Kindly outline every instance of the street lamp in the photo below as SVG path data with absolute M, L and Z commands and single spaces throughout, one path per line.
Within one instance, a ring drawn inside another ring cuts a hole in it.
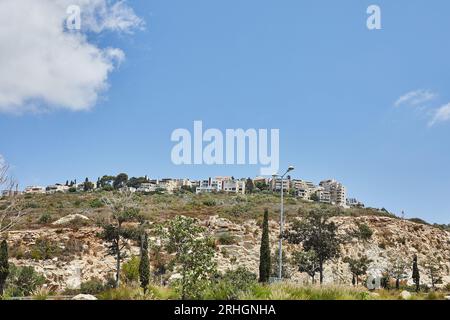
M 282 240 L 283 236 L 284 218 L 284 202 L 283 198 L 284 194 L 284 184 L 283 180 L 286 174 L 294 170 L 294 166 L 289 166 L 285 173 L 284 174 L 280 176 L 281 180 L 281 196 L 280 217 L 280 227 L 279 248 L 279 261 L 278 280 L 281 281 L 282 279 Z M 275 179 L 280 175 L 277 174 L 273 174 L 273 178 Z M 276 185 L 276 180 L 275 181 L 275 187 Z

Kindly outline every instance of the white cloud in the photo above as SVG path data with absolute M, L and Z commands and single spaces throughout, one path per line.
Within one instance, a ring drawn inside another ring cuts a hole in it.
M 397 107 L 402 106 L 400 105 L 418 106 L 422 104 L 430 101 L 436 98 L 437 96 L 438 95 L 428 90 L 424 90 L 422 89 L 420 90 L 412 91 L 407 93 L 403 95 L 396 101 L 394 105 Z
M 132 8 L 127 5 L 125 1 L 118 1 L 110 5 L 108 4 L 112 1 L 100 0 L 80 0 L 76 1 L 70 0 L 63 0 L 67 3 L 76 4 L 82 8 L 83 18 L 83 27 L 97 33 L 106 30 L 130 33 L 135 29 L 144 27 L 144 23 L 142 19 L 136 16 Z
M 143 22 L 124 1 L 96 0 L 0 0 L 0 20 L 2 24 L 0 31 L 0 112 L 22 113 L 28 111 L 43 111 L 61 108 L 76 111 L 89 109 L 94 106 L 99 96 L 108 86 L 108 76 L 125 57 L 124 52 L 117 48 L 101 48 L 97 45 L 89 42 L 86 31 L 95 32 L 109 31 L 131 33 L 134 29 L 143 27 Z M 82 18 L 82 32 L 74 32 L 65 30 L 66 11 L 68 6 L 73 4 L 81 6 Z
M 448 103 L 448 104 L 441 107 L 436 110 L 435 109 L 434 115 L 430 122 L 429 121 L 429 126 L 432 126 L 436 124 L 436 123 L 450 121 L 450 103 Z

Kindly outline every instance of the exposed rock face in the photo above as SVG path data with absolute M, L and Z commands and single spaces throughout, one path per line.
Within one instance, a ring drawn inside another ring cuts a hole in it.
M 70 214 L 72 215 L 68 215 L 52 223 L 52 224 L 56 226 L 65 225 L 74 221 L 78 219 L 81 220 L 89 220 L 89 218 L 83 215 L 79 214 Z
M 426 261 L 426 256 L 431 254 L 440 260 L 442 281 L 450 284 L 450 233 L 433 227 L 385 217 L 369 216 L 366 217 L 334 217 L 335 222 L 340 225 L 339 229 L 342 233 L 355 228 L 356 223 L 366 223 L 374 232 L 371 240 L 366 242 L 354 239 L 342 247 L 342 255 L 355 257 L 365 255 L 373 261 L 370 266 L 369 273 L 374 275 L 381 274 L 382 270 L 388 266 L 389 256 L 396 255 L 411 263 L 414 253 L 418 256 L 419 264 Z M 67 229 L 46 229 L 10 232 L 8 240 L 11 248 L 20 246 L 29 250 L 35 244 L 37 239 L 44 237 L 59 246 L 66 255 L 47 260 L 18 259 L 12 258 L 11 261 L 17 265 L 31 265 L 39 272 L 43 273 L 47 279 L 49 288 L 60 290 L 67 288 L 78 289 L 81 283 L 92 278 L 106 279 L 115 272 L 115 258 L 107 255 L 107 246 L 97 235 L 100 229 L 88 227 L 77 230 Z M 217 244 L 216 257 L 219 271 L 223 271 L 243 266 L 257 274 L 259 267 L 259 256 L 261 229 L 255 220 L 249 220 L 241 224 L 236 224 L 213 215 L 207 220 L 200 222 L 210 234 L 219 238 L 222 234 L 232 235 L 232 243 Z M 351 275 L 346 264 L 340 258 L 325 266 L 325 283 L 351 284 Z M 276 251 L 278 239 L 278 223 L 274 221 L 269 222 L 272 253 Z M 294 281 L 309 282 L 309 277 L 296 271 L 292 266 L 289 273 Z M 139 248 L 131 243 L 126 249 L 128 256 L 139 255 Z M 288 258 L 298 247 L 285 243 Z M 425 270 L 421 269 L 421 284 L 430 282 Z M 76 251 L 72 248 L 74 242 L 78 243 Z M 413 284 L 410 277 L 408 283 Z
M 93 278 L 104 280 L 113 275 L 115 268 L 115 261 L 114 257 L 107 255 L 107 244 L 102 241 L 97 235 L 101 230 L 97 228 L 82 228 L 78 230 L 74 230 L 66 228 L 60 229 L 46 229 L 26 231 L 16 231 L 10 232 L 8 240 L 11 253 L 19 246 L 31 251 L 37 240 L 43 238 L 48 239 L 50 243 L 57 244 L 62 256 L 46 260 L 38 260 L 26 258 L 11 258 L 10 261 L 18 266 L 33 266 L 36 271 L 43 274 L 47 280 L 47 286 L 51 289 L 61 291 L 65 289 L 79 289 L 82 282 L 88 281 Z M 139 254 L 139 248 L 131 245 L 123 250 L 130 256 Z M 75 243 L 77 248 L 71 248 L 67 245 Z

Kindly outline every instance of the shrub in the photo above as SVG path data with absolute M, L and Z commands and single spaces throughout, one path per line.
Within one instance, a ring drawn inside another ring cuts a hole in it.
M 367 224 L 363 223 L 358 223 L 357 226 L 358 226 L 358 230 L 354 231 L 353 236 L 361 240 L 366 241 L 371 239 L 373 234 L 373 231 Z
M 104 203 L 99 199 L 95 199 L 91 200 L 89 204 L 91 208 L 100 208 L 104 206 Z
M 130 283 L 137 282 L 139 279 L 139 270 L 140 258 L 137 256 L 133 256 L 130 260 L 123 264 L 122 269 L 122 277 L 124 282 L 126 283 Z
M 223 232 L 225 233 L 221 233 L 218 237 L 218 240 L 219 244 L 224 245 L 231 245 L 235 243 L 236 241 L 235 237 L 228 232 Z
M 240 267 L 235 270 L 229 270 L 224 275 L 218 276 L 207 291 L 205 295 L 205 299 L 226 300 L 235 300 L 240 298 L 240 296 L 251 289 L 251 287 L 257 283 L 257 276 L 249 271 L 245 267 Z
M 110 289 L 99 294 L 98 295 L 99 299 L 104 300 L 142 300 L 146 297 L 142 295 L 142 291 L 138 288 L 125 286 L 122 286 L 118 288 Z
M 203 201 L 203 205 L 210 207 L 216 206 L 216 201 L 213 199 L 207 199 Z
M 411 219 L 407 219 L 410 221 L 418 224 L 429 225 L 429 223 L 422 219 L 418 218 L 409 218 Z
M 30 296 L 34 291 L 45 283 L 45 278 L 40 274 L 35 271 L 33 267 L 17 267 L 13 264 L 10 264 L 10 273 L 6 283 L 5 290 L 5 294 L 8 296 L 15 297 Z
M 107 290 L 110 289 L 108 286 L 103 283 L 100 279 L 96 278 L 93 278 L 90 280 L 82 283 L 80 288 L 80 292 L 84 294 L 88 294 L 95 295 Z
M 38 221 L 39 224 L 47 224 L 51 222 L 52 220 L 52 216 L 47 212 L 45 213 L 43 213 L 40 217 Z
M 47 238 L 43 237 L 37 239 L 35 244 L 32 246 L 31 253 L 31 258 L 38 261 L 39 260 L 48 260 L 53 258 L 57 253 L 59 251 L 57 246 L 56 246 L 54 242 L 53 242 Z

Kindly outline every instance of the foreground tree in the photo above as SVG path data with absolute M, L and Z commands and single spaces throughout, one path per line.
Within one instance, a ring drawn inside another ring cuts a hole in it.
M 396 254 L 394 253 L 396 258 L 391 258 L 390 261 L 390 265 L 388 271 L 389 277 L 395 280 L 395 286 L 398 291 L 400 288 L 400 282 L 408 277 L 408 263 L 401 258 Z
M 436 256 L 432 254 L 428 254 L 426 260 L 424 264 L 424 268 L 426 273 L 430 279 L 432 288 L 435 289 L 435 285 L 440 283 L 442 282 L 441 271 L 441 258 L 436 258 Z
M 103 198 L 103 202 L 108 206 L 112 213 L 109 223 L 103 224 L 103 229 L 102 238 L 109 243 L 108 250 L 109 255 L 115 256 L 116 260 L 116 287 L 120 287 L 120 281 L 121 263 L 126 256 L 123 250 L 127 243 L 127 240 L 138 240 L 139 231 L 135 228 L 131 227 L 124 227 L 124 223 L 129 222 L 141 221 L 140 211 L 138 206 L 131 193 L 123 192 L 125 193 L 119 193 Z
M 264 214 L 263 226 L 261 242 L 260 253 L 259 276 L 259 281 L 265 283 L 269 282 L 271 265 L 270 243 L 269 240 L 269 216 L 268 209 L 265 209 Z
M 340 255 L 340 244 L 342 243 L 342 239 L 337 234 L 337 225 L 329 220 L 330 216 L 325 212 L 316 209 L 309 212 L 304 219 L 295 221 L 291 229 L 285 235 L 289 243 L 295 244 L 299 244 L 303 246 L 304 251 L 309 251 L 313 250 L 316 254 L 318 259 L 320 284 L 322 284 L 324 279 L 323 275 L 324 265 L 326 261 L 336 258 Z
M 0 236 L 4 233 L 12 229 L 26 214 L 25 210 L 23 208 L 23 198 L 18 195 L 17 189 L 18 185 L 17 184 L 12 177 L 9 176 L 9 167 L 7 163 L 0 156 L 0 189 L 6 191 L 4 197 L 3 195 L 0 211 Z
M 5 284 L 9 274 L 8 250 L 8 248 L 6 240 L 1 241 L 0 250 L 0 296 L 3 296 Z
M 140 247 L 140 254 L 139 275 L 140 285 L 144 292 L 145 295 L 146 293 L 148 288 L 150 277 L 150 266 L 148 250 L 148 237 L 146 233 L 141 234 Z
M 161 240 L 163 248 L 167 250 L 172 256 L 172 261 L 169 263 L 172 268 L 180 273 L 181 277 L 176 285 L 180 293 L 182 299 L 199 299 L 211 283 L 212 277 L 216 272 L 216 265 L 214 261 L 214 255 L 215 251 L 211 244 L 211 239 L 202 235 L 205 230 L 196 224 L 196 221 L 192 218 L 181 216 L 177 216 L 172 220 L 158 227 L 156 231 Z
M 277 247 L 274 253 L 271 258 L 271 276 L 275 278 L 278 278 L 279 274 L 279 248 Z M 282 278 L 285 279 L 289 279 L 291 276 L 289 268 L 291 262 L 288 256 L 287 258 L 286 252 L 284 249 L 282 252 Z
M 369 266 L 372 261 L 373 260 L 368 259 L 367 256 L 363 256 L 359 258 L 352 258 L 348 257 L 344 259 L 344 263 L 345 262 L 349 264 L 349 268 L 352 274 L 352 284 L 357 286 L 358 284 L 359 286 L 359 281 L 360 277 L 366 275 Z
M 314 250 L 310 250 L 308 251 L 301 251 L 295 252 L 293 260 L 297 267 L 299 272 L 303 272 L 307 274 L 311 277 L 311 283 L 314 284 L 316 283 L 315 275 L 320 271 L 319 262 L 318 256 Z
M 418 266 L 417 255 L 414 255 L 413 262 L 412 273 L 412 277 L 416 287 L 416 292 L 419 292 L 420 290 L 420 272 Z

